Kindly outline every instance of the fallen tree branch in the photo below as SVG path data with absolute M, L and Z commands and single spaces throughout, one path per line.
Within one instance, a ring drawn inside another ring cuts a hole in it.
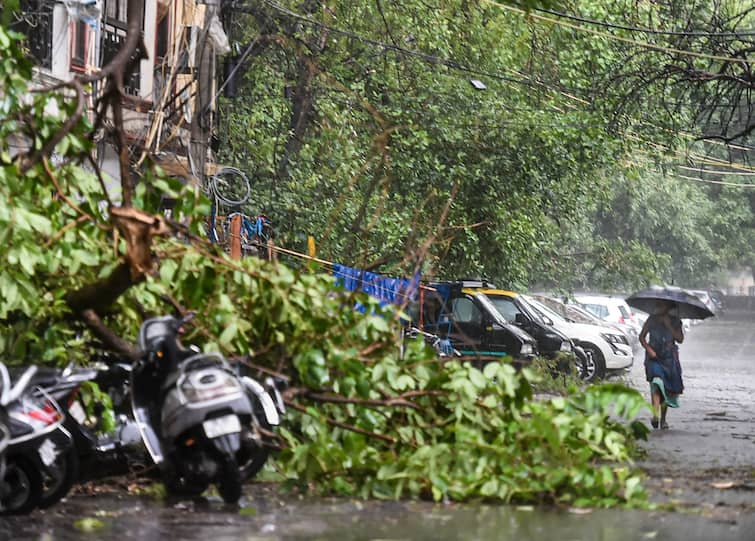
M 93 309 L 84 309 L 79 315 L 96 336 L 109 348 L 115 352 L 128 358 L 133 361 L 139 360 L 140 355 L 139 350 L 132 344 L 124 340 L 111 331 L 102 321 L 99 315 Z
M 370 437 L 384 441 L 391 444 L 397 444 L 398 440 L 390 436 L 382 434 L 371 432 L 349 424 L 337 421 L 324 415 L 323 418 L 328 424 Z M 292 401 L 285 401 L 286 405 L 302 413 L 307 413 L 307 409 L 303 406 Z
M 421 409 L 417 404 L 405 399 L 403 395 L 382 400 L 380 399 L 367 399 L 347 397 L 331 393 L 316 393 L 308 389 L 291 389 L 290 396 L 301 396 L 314 401 L 325 403 L 333 403 L 363 405 L 377 407 L 406 407 L 418 410 Z

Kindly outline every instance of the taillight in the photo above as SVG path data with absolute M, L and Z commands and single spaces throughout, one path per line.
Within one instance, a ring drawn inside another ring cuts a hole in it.
M 625 324 L 625 319 L 623 315 L 621 317 L 620 315 L 619 322 L 621 324 Z

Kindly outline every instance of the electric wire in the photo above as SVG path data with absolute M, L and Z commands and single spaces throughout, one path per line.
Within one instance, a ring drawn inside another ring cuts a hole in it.
M 481 0 L 484 2 L 508 11 L 514 12 L 538 21 L 567 27 L 575 30 L 592 34 L 612 40 L 630 44 L 639 47 L 666 53 L 731 63 L 746 64 L 748 59 L 720 56 L 663 46 L 624 37 L 586 27 L 578 24 L 574 24 L 566 21 L 527 12 L 519 8 L 503 4 L 495 0 Z
M 561 18 L 564 18 L 578 22 L 600 26 L 613 29 L 656 35 L 662 35 L 686 37 L 732 37 L 739 38 L 743 36 L 755 36 L 755 29 L 750 29 L 741 31 L 719 32 L 662 30 L 650 28 L 625 25 L 592 19 L 581 16 L 573 15 L 568 14 L 545 8 L 535 7 L 533 11 L 545 13 Z

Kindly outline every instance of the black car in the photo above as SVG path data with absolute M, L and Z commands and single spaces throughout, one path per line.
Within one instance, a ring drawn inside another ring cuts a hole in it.
M 462 355 L 482 358 L 511 357 L 518 366 L 529 363 L 538 353 L 536 340 L 525 331 L 505 320 L 485 295 L 475 288 L 476 282 L 458 281 L 460 282 L 437 282 L 428 284 L 429 291 L 425 291 L 418 323 L 423 330 L 451 340 L 454 348 Z

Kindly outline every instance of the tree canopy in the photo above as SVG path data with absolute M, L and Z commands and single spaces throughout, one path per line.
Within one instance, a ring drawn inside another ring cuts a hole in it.
M 747 151 L 710 142 L 712 123 L 702 112 L 720 109 L 747 89 L 728 76 L 728 90 L 705 87 L 706 77 L 679 74 L 692 59 L 712 70 L 740 66 L 724 60 L 747 54 L 751 13 L 735 4 L 692 8 L 682 3 L 637 4 L 581 2 L 569 7 L 536 6 L 529 13 L 500 2 L 366 2 L 331 7 L 316 3 L 243 3 L 226 14 L 226 25 L 242 51 L 238 97 L 220 102 L 221 160 L 253 173 L 258 192 L 249 209 L 275 215 L 281 242 L 301 248 L 306 234 L 315 234 L 324 257 L 391 270 L 412 268 L 406 257 L 431 238 L 424 268 L 437 277 L 481 275 L 516 286 L 583 287 L 630 289 L 654 280 L 689 285 L 708 282 L 721 268 L 748 264 L 753 250 L 745 248 L 734 261 L 728 248 L 752 244 L 752 189 L 708 184 L 722 169 L 732 184 L 748 184 Z M 722 193 L 722 205 L 738 205 L 737 212 L 725 214 L 726 227 L 708 227 Z M 645 209 L 634 196 L 641 191 L 651 203 L 674 195 L 665 208 Z M 705 47 L 711 33 L 727 48 L 710 52 Z

